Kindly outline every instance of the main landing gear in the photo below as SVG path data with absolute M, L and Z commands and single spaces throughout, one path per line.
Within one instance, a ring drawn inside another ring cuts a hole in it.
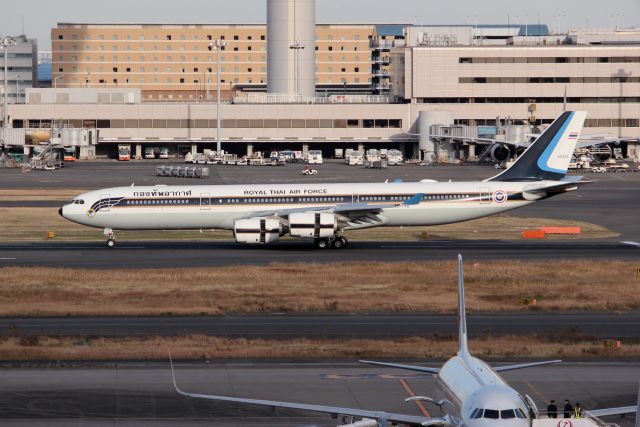
M 113 248 L 115 245 L 115 235 L 112 229 L 108 228 L 104 228 L 104 235 L 107 236 L 106 246 L 109 248 Z
M 345 236 L 334 235 L 333 237 L 327 238 L 323 238 L 315 239 L 314 243 L 317 248 L 322 249 L 326 249 L 330 248 L 337 249 L 341 249 L 345 248 L 348 244 L 348 240 Z

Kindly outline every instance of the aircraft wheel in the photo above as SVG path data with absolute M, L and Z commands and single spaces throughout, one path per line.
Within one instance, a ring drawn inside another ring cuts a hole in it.
M 329 247 L 329 243 L 327 239 L 319 239 L 316 244 L 317 247 L 321 249 L 325 249 Z
M 344 246 L 345 248 L 348 244 L 349 243 L 347 238 L 343 236 L 341 236 L 340 235 L 339 240 L 341 240 L 343 248 Z
M 341 249 L 344 247 L 344 243 L 342 239 L 339 237 L 337 237 L 332 243 L 332 247 L 335 249 Z
M 113 248 L 115 245 L 115 240 L 113 239 L 108 239 L 106 243 L 107 247 L 109 248 Z

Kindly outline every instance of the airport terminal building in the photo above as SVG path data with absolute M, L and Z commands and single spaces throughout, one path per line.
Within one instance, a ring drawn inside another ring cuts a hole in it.
M 327 156 L 336 148 L 400 148 L 409 157 L 423 157 L 433 144 L 428 136 L 433 125 L 469 127 L 463 131 L 477 136 L 480 127 L 495 127 L 497 121 L 537 125 L 548 124 L 564 110 L 588 110 L 585 133 L 636 140 L 640 137 L 640 30 L 550 32 L 546 26 L 509 26 L 317 25 L 311 20 L 316 40 L 307 41 L 313 64 L 302 61 L 289 43 L 296 38 L 295 32 L 279 46 L 270 46 L 266 26 L 164 26 L 61 24 L 52 31 L 53 79 L 58 79 L 57 89 L 27 90 L 26 103 L 9 105 L 11 127 L 20 128 L 65 127 L 99 129 L 98 155 L 111 155 L 118 143 L 134 143 L 139 154 L 148 144 L 168 146 L 176 154 L 214 148 L 217 135 L 216 82 L 216 53 L 207 49 L 214 40 L 228 40 L 221 62 L 223 104 L 220 110 L 222 149 L 240 154 L 286 148 L 295 150 L 322 149 Z M 293 81 L 286 91 L 269 91 L 270 80 L 285 74 Z M 300 79 L 313 75 L 316 91 L 310 96 L 299 89 Z M 272 70 L 265 62 L 279 50 L 286 53 L 283 64 Z M 624 145 L 625 155 L 636 156 L 635 144 Z M 464 154 L 475 157 L 475 147 L 465 145 Z

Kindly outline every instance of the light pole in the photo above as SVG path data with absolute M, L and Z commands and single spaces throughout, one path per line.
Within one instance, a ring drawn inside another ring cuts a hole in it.
M 65 76 L 63 73 L 62 75 L 56 76 L 54 79 L 54 89 L 57 88 L 57 81 L 60 77 L 61 78 Z
M 217 101 L 216 106 L 217 114 L 216 120 L 217 128 L 217 144 L 216 148 L 219 155 L 221 151 L 221 89 L 220 66 L 220 51 L 228 44 L 223 40 L 219 39 L 214 42 L 211 42 L 209 45 L 210 50 L 215 48 L 216 52 L 216 65 L 217 85 L 216 89 L 217 95 Z
M 7 36 L 2 39 L 2 41 L 0 44 L 0 49 L 3 50 L 4 56 L 4 75 L 3 98 L 3 127 L 8 128 L 8 68 L 8 48 L 16 44 L 15 40 L 12 38 Z
M 300 41 L 296 41 L 293 45 L 290 46 L 290 49 L 294 50 L 295 73 L 294 79 L 295 83 L 296 95 L 300 95 L 299 82 L 299 51 L 305 48 L 305 47 Z

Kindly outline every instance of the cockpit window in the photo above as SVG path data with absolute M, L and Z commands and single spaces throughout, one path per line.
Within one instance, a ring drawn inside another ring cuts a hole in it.
M 508 409 L 510 410 L 502 410 L 501 413 L 501 419 L 512 419 L 516 417 L 515 412 L 513 409 Z
M 484 418 L 491 419 L 499 419 L 500 417 L 500 412 L 497 410 L 489 409 L 485 409 L 484 412 Z
M 74 199 L 73 202 L 73 204 L 81 205 L 85 204 L 85 201 L 81 199 Z
M 518 408 L 516 410 L 516 415 L 517 417 L 522 419 L 526 419 L 527 417 L 525 413 L 522 409 Z
M 482 409 L 477 408 L 475 409 L 474 409 L 470 416 L 470 419 L 477 419 L 482 417 Z

